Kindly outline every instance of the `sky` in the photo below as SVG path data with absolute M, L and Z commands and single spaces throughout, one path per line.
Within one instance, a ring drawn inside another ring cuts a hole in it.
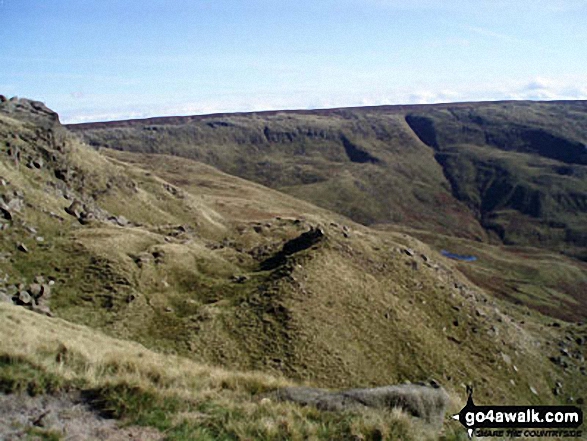
M 62 122 L 71 123 L 160 116 L 285 109 L 303 109 L 370 105 L 518 99 L 546 100 L 559 99 L 587 99 L 587 0 L 171 0 L 0 0 L 0 94 L 40 100 L 59 113 Z

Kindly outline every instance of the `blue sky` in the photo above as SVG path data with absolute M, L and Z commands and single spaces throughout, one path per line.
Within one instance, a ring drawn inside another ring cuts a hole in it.
M 95 0 L 0 0 L 0 94 L 38 99 L 60 113 L 63 122 L 79 122 L 153 116 L 276 109 L 508 99 L 587 99 L 587 0 L 234 0 Z

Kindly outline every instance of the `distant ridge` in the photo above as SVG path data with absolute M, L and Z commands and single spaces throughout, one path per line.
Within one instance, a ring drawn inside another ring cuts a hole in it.
M 176 124 L 213 118 L 220 118 L 232 116 L 270 116 L 284 113 L 302 115 L 319 115 L 323 116 L 336 115 L 344 116 L 346 111 L 376 111 L 398 113 L 419 111 L 434 108 L 438 109 L 475 107 L 480 105 L 489 104 L 536 103 L 556 103 L 561 104 L 578 103 L 587 106 L 587 100 L 559 100 L 547 101 L 517 100 L 502 100 L 498 101 L 484 101 L 420 104 L 405 104 L 362 106 L 336 107 L 330 108 L 269 110 L 238 112 L 222 112 L 218 113 L 175 116 L 164 116 L 140 118 L 133 118 L 118 120 L 64 124 L 64 126 L 72 130 L 89 128 L 122 127 L 133 124 Z

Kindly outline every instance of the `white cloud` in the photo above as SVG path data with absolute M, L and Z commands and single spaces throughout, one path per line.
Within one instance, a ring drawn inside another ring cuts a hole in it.
M 64 123 L 73 123 L 180 115 L 186 115 L 295 109 L 386 105 L 395 104 L 427 104 L 448 102 L 510 100 L 587 100 L 587 78 L 572 77 L 566 78 L 536 77 L 500 83 L 474 83 L 453 85 L 449 87 L 385 88 L 380 85 L 375 89 L 367 91 L 334 92 L 321 94 L 313 90 L 303 90 L 293 91 L 289 94 L 274 93 L 258 94 L 228 94 L 196 100 L 163 102 L 152 98 L 143 96 L 125 97 L 121 99 L 111 96 L 104 97 L 90 96 L 91 103 L 82 109 L 78 100 L 71 97 L 67 100 L 68 108 L 64 109 L 56 108 Z M 125 105 L 109 106 L 117 102 Z

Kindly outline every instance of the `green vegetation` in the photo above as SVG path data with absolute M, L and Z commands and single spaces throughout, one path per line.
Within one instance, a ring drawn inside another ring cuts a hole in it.
M 163 432 L 168 440 L 205 439 L 262 439 L 269 440 L 292 439 L 347 439 L 358 436 L 368 439 L 434 439 L 434 430 L 398 411 L 368 411 L 341 415 L 263 399 L 263 394 L 276 388 L 293 385 L 287 380 L 258 372 L 242 373 L 229 371 L 200 364 L 183 358 L 160 355 L 134 343 L 113 339 L 91 329 L 60 320 L 42 317 L 18 307 L 0 304 L 0 330 L 5 338 L 0 343 L 0 352 L 13 354 L 10 361 L 1 365 L 1 385 L 16 384 L 23 377 L 40 384 L 41 378 L 45 386 L 56 378 L 83 391 L 83 395 L 93 408 L 105 416 L 119 418 L 123 423 L 153 427 Z M 30 435 L 43 436 L 47 439 L 57 435 L 34 428 Z M 458 426 L 449 424 L 446 433 L 458 433 Z M 45 393 L 57 393 L 58 389 L 53 386 L 44 388 Z
M 538 246 L 584 259 L 587 233 L 585 126 L 587 112 L 584 102 L 500 102 L 421 106 L 409 106 L 247 114 L 206 117 L 160 118 L 152 120 L 73 125 L 92 145 L 133 152 L 173 154 L 207 163 L 227 172 L 280 190 L 342 214 L 366 225 L 389 223 L 471 239 L 501 241 L 507 244 Z
M 489 146 L 454 144 L 441 127 L 447 115 L 432 115 L 435 141 L 417 136 L 400 112 L 369 109 L 344 112 L 229 116 L 211 122 L 203 118 L 184 124 L 153 123 L 142 133 L 134 126 L 91 128 L 88 140 L 107 139 L 111 147 L 160 151 L 192 157 L 285 191 L 289 194 L 223 172 L 212 166 L 177 156 L 90 148 L 57 124 L 0 112 L 0 168 L 3 224 L 0 239 L 0 294 L 37 311 L 33 295 L 51 318 L 0 302 L 0 384 L 3 392 L 37 394 L 82 391 L 97 411 L 133 425 L 154 427 L 170 439 L 436 439 L 438 433 L 396 410 L 336 414 L 279 402 L 263 401 L 264 394 L 277 388 L 297 384 L 336 388 L 375 386 L 435 379 L 447 389 L 458 411 L 467 384 L 474 384 L 478 403 L 562 403 L 585 396 L 585 371 L 580 358 L 586 326 L 570 322 L 585 319 L 585 263 L 556 252 L 564 245 L 574 257 L 583 251 L 580 240 L 559 239 L 533 213 L 532 191 L 542 192 L 543 181 L 570 196 L 565 177 L 545 177 L 541 167 L 560 167 L 559 161 L 519 151 L 487 150 Z M 528 192 L 487 207 L 487 182 L 509 182 L 515 176 Z M 577 186 L 575 220 L 558 204 L 556 222 L 582 229 L 581 186 Z M 504 241 L 538 244 L 538 247 L 504 245 L 487 222 L 499 223 L 508 218 Z M 467 265 L 440 256 L 441 249 L 480 257 Z M 455 423 L 447 422 L 440 436 L 455 440 L 464 433 Z M 309 230 L 320 233 L 302 246 L 291 247 Z M 584 165 L 566 163 L 577 180 Z M 529 232 L 548 231 L 537 241 L 526 239 Z M 459 173 L 459 187 L 446 179 Z

